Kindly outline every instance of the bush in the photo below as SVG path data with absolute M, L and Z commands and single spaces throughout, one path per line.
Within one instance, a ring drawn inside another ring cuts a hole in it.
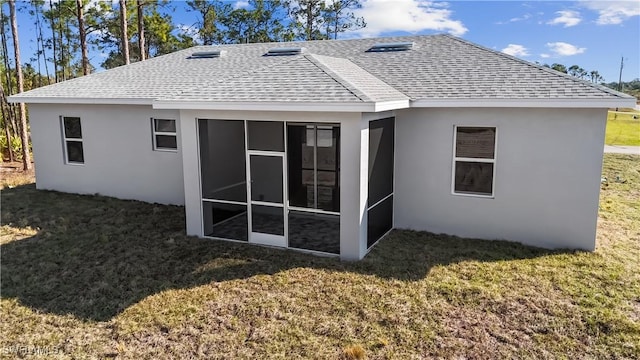
M 13 152 L 15 161 L 19 161 L 22 160 L 22 148 L 20 139 L 17 137 L 11 137 L 11 138 L 9 143 Z M 7 138 L 5 132 L 0 135 L 0 148 L 2 152 L 2 159 L 9 159 L 9 154 Z

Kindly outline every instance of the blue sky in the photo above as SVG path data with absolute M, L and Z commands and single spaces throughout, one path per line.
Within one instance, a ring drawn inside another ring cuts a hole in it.
M 363 16 L 369 26 L 354 33 L 345 33 L 341 38 L 387 36 L 402 34 L 420 34 L 449 33 L 498 51 L 502 51 L 529 61 L 550 64 L 559 62 L 568 66 L 576 64 L 587 70 L 598 70 L 606 82 L 617 81 L 621 57 L 624 56 L 623 81 L 640 78 L 640 0 L 616 1 L 450 1 L 446 2 L 415 0 L 362 0 L 363 7 L 358 11 L 358 15 Z M 25 62 L 31 57 L 36 48 L 33 31 L 33 21 L 23 8 L 18 17 L 20 33 L 22 58 Z M 171 12 L 175 24 L 186 29 L 197 21 L 196 14 L 185 10 L 185 2 L 175 1 L 164 11 Z M 246 6 L 246 0 L 232 1 L 236 7 Z M 99 56 L 93 56 L 92 64 L 97 67 L 100 61 Z

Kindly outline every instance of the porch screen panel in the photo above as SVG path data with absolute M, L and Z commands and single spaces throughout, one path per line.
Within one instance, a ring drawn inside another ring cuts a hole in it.
M 315 177 L 314 142 L 314 125 L 288 125 L 287 132 L 288 179 L 289 195 L 289 202 L 291 206 L 307 208 L 315 208 L 315 185 L 314 181 Z
M 247 187 L 246 182 L 245 136 L 244 121 L 199 119 L 198 123 L 200 154 L 200 161 L 202 196 L 203 231 L 205 236 L 234 240 L 248 241 Z
M 339 255 L 340 249 L 340 186 L 340 126 L 333 124 L 291 124 L 287 124 L 287 154 L 288 196 L 290 210 L 288 214 L 288 235 L 289 247 Z
M 232 120 L 201 120 L 199 122 L 200 151 L 202 190 L 203 199 L 246 202 L 246 179 L 244 122 Z
M 394 132 L 395 118 L 391 117 L 383 119 L 371 121 L 369 124 L 369 172 L 368 195 L 368 247 L 371 246 L 392 228 L 393 224 L 393 201 L 394 167 Z
M 372 208 L 368 211 L 367 246 L 370 247 L 390 230 L 392 229 L 393 211 L 393 196 L 391 196 L 381 202 L 376 206 Z
M 332 212 L 339 212 L 340 204 L 340 165 L 339 161 L 340 155 L 339 145 L 340 141 L 340 127 L 332 125 L 296 125 L 287 126 L 288 185 L 289 189 L 289 202 L 290 206 L 302 208 L 315 209 Z
M 291 210 L 288 217 L 289 235 L 289 246 L 294 248 L 317 251 L 327 253 L 336 254 L 340 253 L 340 215 L 323 214 L 300 211 Z
M 317 199 L 317 208 L 327 211 L 339 212 L 339 199 L 340 195 L 339 190 L 339 151 L 340 136 L 339 127 L 324 126 L 318 125 L 316 128 L 316 157 L 317 185 L 316 193 Z
M 281 122 L 255 121 L 247 121 L 248 131 L 248 149 L 253 150 L 273 151 L 284 152 L 284 124 Z
M 241 205 L 222 203 L 218 203 L 210 201 L 203 201 L 203 211 L 204 235 L 207 236 L 233 240 L 248 241 L 248 230 L 247 205 Z

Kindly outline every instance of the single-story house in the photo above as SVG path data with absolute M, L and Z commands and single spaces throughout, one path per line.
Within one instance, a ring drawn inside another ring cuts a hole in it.
M 594 249 L 607 107 L 634 107 L 633 97 L 447 35 L 209 46 L 200 46 L 10 96 L 10 101 L 28 103 L 38 188 L 186 206 L 186 234 L 200 237 L 261 244 L 335 255 L 348 260 L 360 259 L 393 228 L 412 229 L 483 239 L 506 239 L 540 247 Z

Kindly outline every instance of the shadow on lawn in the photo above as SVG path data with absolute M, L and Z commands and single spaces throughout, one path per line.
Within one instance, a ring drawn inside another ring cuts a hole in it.
M 32 185 L 2 190 L 2 224 L 20 228 L 30 227 L 37 231 L 36 235 L 1 245 L 1 293 L 3 298 L 16 298 L 23 304 L 42 311 L 58 314 L 72 314 L 79 318 L 101 321 L 108 320 L 141 299 L 167 289 L 189 288 L 212 282 L 246 278 L 261 274 L 271 274 L 297 267 L 323 268 L 332 271 L 354 272 L 410 281 L 423 279 L 433 266 L 469 260 L 490 261 L 532 258 L 557 252 L 506 242 L 473 240 L 409 231 L 395 231 L 380 243 L 363 261 L 351 263 L 288 251 L 184 236 L 184 211 L 182 207 L 157 205 L 97 196 L 85 196 L 38 190 Z

